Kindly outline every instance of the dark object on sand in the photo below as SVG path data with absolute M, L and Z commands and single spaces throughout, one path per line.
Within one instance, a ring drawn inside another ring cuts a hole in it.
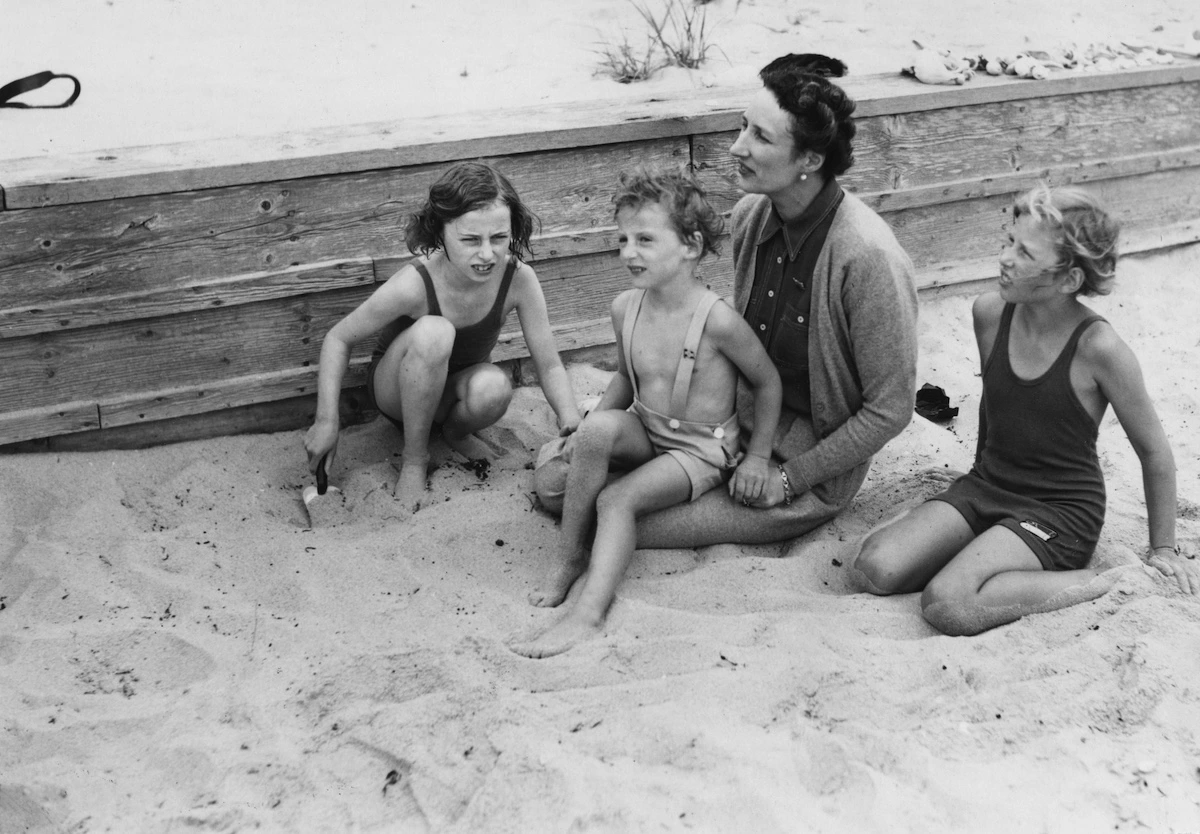
M 0 87 L 0 108 L 29 109 L 58 109 L 68 107 L 75 102 L 81 91 L 81 84 L 77 78 L 68 74 L 58 74 L 51 71 L 44 71 L 11 82 Z M 11 100 L 16 97 L 44 86 L 52 80 L 62 78 L 70 80 L 74 85 L 74 91 L 63 103 L 47 105 L 33 105 Z
M 338 486 L 330 487 L 328 483 L 327 462 L 327 454 L 319 460 L 316 472 L 316 486 L 306 486 L 302 493 L 302 498 L 309 517 L 311 527 L 331 526 L 341 520 L 345 512 L 345 498 Z
M 948 397 L 942 388 L 926 383 L 916 392 L 915 409 L 918 414 L 933 422 L 947 422 L 957 416 L 960 408 L 950 406 Z

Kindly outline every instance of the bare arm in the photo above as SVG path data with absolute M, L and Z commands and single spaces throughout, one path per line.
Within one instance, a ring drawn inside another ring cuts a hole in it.
M 733 363 L 753 391 L 754 403 L 754 421 L 745 456 L 730 482 L 729 491 L 734 500 L 746 502 L 761 500 L 768 483 L 773 440 L 779 419 L 782 402 L 782 387 L 779 374 L 762 345 L 745 320 L 724 303 L 717 303 L 710 315 L 707 331 L 717 348 Z
M 352 347 L 400 316 L 423 314 L 426 304 L 422 282 L 413 267 L 405 267 L 380 287 L 357 308 L 334 325 L 323 340 L 318 369 L 318 402 L 313 425 L 306 434 L 305 444 L 310 470 L 314 471 L 320 459 L 328 454 L 330 466 L 335 453 L 340 423 L 338 409 L 340 394 Z
M 996 291 L 978 296 L 972 306 L 973 325 L 979 353 L 981 374 L 991 355 L 1005 303 Z M 985 445 L 987 434 L 987 425 L 985 413 L 981 406 L 980 413 L 976 449 L 976 461 L 978 461 Z
M 1173 454 L 1157 413 L 1146 389 L 1140 366 L 1132 351 L 1111 328 L 1103 327 L 1083 340 L 1081 352 L 1092 367 L 1096 382 L 1101 392 L 1111 405 L 1141 464 L 1148 519 L 1150 555 L 1147 561 L 1168 576 L 1174 576 L 1185 592 L 1200 594 L 1200 568 L 1179 558 L 1175 552 L 1176 496 L 1176 472 Z
M 569 434 L 578 427 L 580 420 L 575 393 L 557 350 L 549 320 L 544 295 L 533 269 L 524 263 L 517 270 L 512 287 L 518 317 L 526 344 L 537 371 L 540 387 L 556 415 L 561 435 Z

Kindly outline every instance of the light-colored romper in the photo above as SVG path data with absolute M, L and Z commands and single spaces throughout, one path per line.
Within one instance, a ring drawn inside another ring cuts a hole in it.
M 716 293 L 708 292 L 695 311 L 686 334 L 682 353 L 676 372 L 668 414 L 657 412 L 640 401 L 636 376 L 632 361 L 632 343 L 634 329 L 645 291 L 637 290 L 631 294 L 624 319 L 622 342 L 635 399 L 629 410 L 640 419 L 657 454 L 669 454 L 679 462 L 687 474 L 692 486 L 691 501 L 722 483 L 736 466 L 740 431 L 736 410 L 722 423 L 692 422 L 669 416 L 673 414 L 685 414 L 693 369 L 707 318 L 713 305 L 720 300 Z

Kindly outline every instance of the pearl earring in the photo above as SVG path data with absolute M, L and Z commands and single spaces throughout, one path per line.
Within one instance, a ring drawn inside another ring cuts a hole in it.
M 805 182 L 808 178 L 808 174 L 803 172 L 800 176 L 800 180 Z

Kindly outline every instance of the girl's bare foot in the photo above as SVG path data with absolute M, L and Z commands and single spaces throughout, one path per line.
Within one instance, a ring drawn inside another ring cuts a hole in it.
M 601 621 L 583 615 L 577 611 L 573 610 L 539 636 L 530 641 L 512 645 L 511 649 L 517 654 L 536 659 L 545 658 L 566 652 L 577 644 L 593 637 L 601 632 Z
M 426 488 L 427 480 L 427 469 L 428 458 L 421 458 L 413 459 L 403 458 L 399 475 L 395 486 L 394 493 L 396 499 L 406 511 L 416 512 L 431 501 L 432 495 Z
M 572 588 L 586 571 L 587 565 L 586 555 L 581 554 L 579 558 L 565 561 L 559 564 L 553 573 L 536 587 L 528 596 L 529 602 L 533 605 L 539 607 L 555 607 L 561 604 L 567 597 Z
M 468 433 L 464 435 L 459 435 L 446 425 L 442 432 L 442 437 L 452 450 L 470 461 L 486 459 L 495 456 L 495 450 L 473 433 Z

